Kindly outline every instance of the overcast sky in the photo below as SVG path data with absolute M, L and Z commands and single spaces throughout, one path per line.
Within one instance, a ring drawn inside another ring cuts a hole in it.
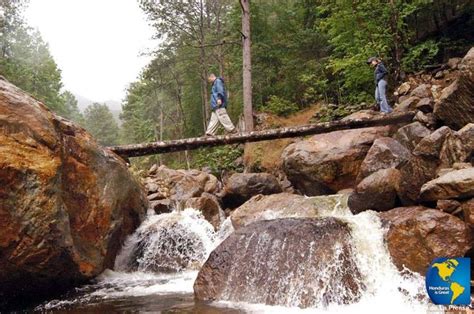
M 149 57 L 140 56 L 140 54 L 154 48 L 155 44 L 151 39 L 153 31 L 148 25 L 145 15 L 140 9 L 136 0 L 30 0 L 30 5 L 25 13 L 30 26 L 39 29 L 44 40 L 50 44 L 50 50 L 62 73 L 63 82 L 66 89 L 94 101 L 116 100 L 121 101 L 125 95 L 125 89 L 130 82 L 134 81 L 144 65 L 149 61 Z

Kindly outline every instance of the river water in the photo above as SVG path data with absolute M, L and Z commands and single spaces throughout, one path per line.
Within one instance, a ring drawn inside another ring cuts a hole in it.
M 192 209 L 161 215 L 150 214 L 137 231 L 127 240 L 118 256 L 113 270 L 107 270 L 97 278 L 93 284 L 81 287 L 55 300 L 50 300 L 36 307 L 34 310 L 52 312 L 95 313 L 133 312 L 190 313 L 363 313 L 426 313 L 428 309 L 439 310 L 429 305 L 425 295 L 424 281 L 422 277 L 409 271 L 399 272 L 390 260 L 390 256 L 383 240 L 384 230 L 376 212 L 367 211 L 354 216 L 346 206 L 346 200 L 342 195 L 331 198 L 335 205 L 320 211 L 321 216 L 336 217 L 345 221 L 350 225 L 353 247 L 357 264 L 360 270 L 366 289 L 358 303 L 346 305 L 332 304 L 324 308 L 319 307 L 315 308 L 301 309 L 297 307 L 273 306 L 225 301 L 207 303 L 195 302 L 193 295 L 193 284 L 199 269 L 212 251 L 218 245 L 233 231 L 230 220 L 224 222 L 219 232 L 214 232 L 213 228 L 198 211 Z M 279 218 L 268 211 L 268 218 Z M 328 198 L 318 198 L 326 203 Z

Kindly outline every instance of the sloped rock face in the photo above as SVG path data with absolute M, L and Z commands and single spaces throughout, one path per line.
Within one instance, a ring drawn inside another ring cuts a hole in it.
M 434 108 L 434 112 L 437 118 L 453 129 L 457 130 L 465 126 L 466 124 L 474 122 L 474 107 L 473 103 L 474 95 L 474 48 L 471 48 L 470 50 L 458 66 L 461 74 L 452 84 L 444 89 L 440 98 L 436 103 Z
M 223 202 L 230 207 L 234 208 L 242 204 L 253 196 L 260 194 L 266 195 L 278 193 L 282 192 L 282 189 L 277 179 L 274 175 L 267 173 L 234 173 L 227 181 L 225 187 L 225 195 L 223 198 Z
M 408 149 L 413 150 L 416 146 L 422 139 L 430 134 L 430 130 L 418 122 L 414 122 L 399 129 L 394 136 L 395 141 L 396 140 Z
M 386 137 L 390 135 L 391 131 L 389 127 L 378 127 L 361 129 L 338 131 L 314 136 L 309 139 L 289 145 L 282 154 L 283 164 L 284 170 L 288 178 L 299 191 L 307 195 L 318 195 L 331 194 L 343 189 L 354 187 L 362 163 L 370 147 L 377 138 Z
M 437 257 L 457 257 L 465 255 L 472 245 L 472 240 L 469 228 L 466 223 L 456 217 L 438 210 L 430 209 L 422 207 L 400 207 L 380 214 L 383 221 L 388 224 L 389 230 L 386 236 L 387 245 L 395 265 L 402 270 L 404 266 L 413 271 L 424 274 L 432 260 Z
M 140 223 L 149 205 L 141 185 L 129 174 L 126 165 L 118 156 L 100 147 L 85 130 L 51 113 L 45 106 L 6 81 L 0 79 L 0 304 L 18 297 L 39 297 L 49 292 L 58 292 L 65 288 L 92 278 L 107 268 L 113 266 L 114 259 L 126 236 L 132 233 Z
M 200 271 L 194 285 L 195 297 L 199 300 L 219 300 L 242 301 L 253 303 L 262 303 L 270 305 L 297 306 L 303 308 L 356 302 L 364 289 L 361 283 L 360 273 L 353 256 L 350 232 L 348 225 L 341 221 L 333 218 L 320 218 L 318 219 L 279 219 L 256 222 L 236 231 L 214 250 Z
M 375 172 L 382 169 L 397 168 L 409 160 L 411 155 L 409 150 L 392 138 L 385 137 L 375 140 L 372 146 L 369 150 L 361 166 L 360 172 L 357 180 L 360 181 L 364 178 Z
M 397 192 L 399 188 L 400 178 L 401 176 L 399 170 L 392 168 L 387 169 L 382 169 L 372 174 L 361 181 L 357 186 L 354 192 L 349 196 L 348 205 L 351 210 L 355 214 L 365 210 L 371 209 L 377 211 L 384 211 L 395 207 L 397 196 Z
M 333 209 L 339 204 L 344 207 L 347 203 L 347 196 L 343 195 L 336 195 L 316 197 L 305 197 L 300 195 L 284 193 L 269 195 L 258 195 L 252 198 L 234 211 L 232 213 L 230 217 L 234 228 L 238 229 L 257 221 L 274 219 L 279 218 L 313 218 L 318 217 L 320 211 L 329 211 Z
M 420 194 L 422 200 L 429 201 L 441 200 L 458 198 L 462 199 L 474 197 L 474 168 L 468 168 L 449 172 L 436 179 L 430 181 L 422 186 Z

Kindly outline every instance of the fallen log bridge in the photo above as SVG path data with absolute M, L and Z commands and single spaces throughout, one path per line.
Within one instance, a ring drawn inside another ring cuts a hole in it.
M 399 124 L 411 122 L 415 115 L 414 111 L 409 113 L 390 114 L 370 119 L 363 119 L 343 120 L 299 126 L 248 132 L 210 137 L 202 137 L 163 141 L 140 144 L 135 144 L 109 147 L 110 150 L 123 157 L 134 157 L 197 149 L 205 147 L 209 147 L 241 143 L 254 142 L 311 135 L 332 132 L 332 131 L 363 128 Z

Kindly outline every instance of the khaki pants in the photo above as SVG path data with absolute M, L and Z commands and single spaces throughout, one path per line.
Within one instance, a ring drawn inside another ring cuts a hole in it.
M 219 108 L 212 112 L 210 120 L 208 127 L 206 131 L 206 134 L 211 135 L 215 135 L 218 129 L 219 123 L 220 122 L 227 132 L 231 132 L 235 130 L 235 127 L 227 113 L 226 109 L 224 108 Z

